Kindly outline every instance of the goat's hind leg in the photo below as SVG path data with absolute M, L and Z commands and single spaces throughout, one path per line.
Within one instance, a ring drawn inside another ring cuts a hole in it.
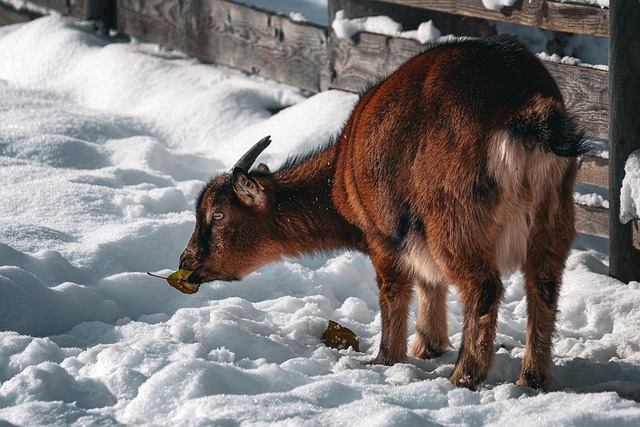
M 407 334 L 410 305 L 413 294 L 413 287 L 411 277 L 396 267 L 394 255 L 378 249 L 370 252 L 371 258 L 377 273 L 382 323 L 382 336 L 378 354 L 372 364 L 392 365 L 396 363 L 406 361 L 407 349 Z
M 550 367 L 552 363 L 552 339 L 555 329 L 559 294 L 564 266 L 566 257 L 569 251 L 571 239 L 559 242 L 558 234 L 546 234 L 544 239 L 534 239 L 536 246 L 530 245 L 524 271 L 527 300 L 528 318 L 526 345 L 526 351 L 518 384 L 537 389 L 547 390 L 550 379 Z
M 486 378 L 495 356 L 494 340 L 495 340 L 499 306 L 503 296 L 504 290 L 498 271 L 488 268 L 489 264 L 480 262 L 476 268 L 469 271 L 475 271 L 466 277 L 462 276 L 457 282 L 464 313 L 463 337 L 456 366 L 450 377 L 450 381 L 455 385 L 475 390 Z M 486 267 L 483 272 L 482 264 Z
M 550 367 L 552 363 L 552 338 L 554 333 L 558 308 L 558 300 L 565 263 L 575 236 L 572 184 L 575 176 L 575 163 L 571 163 L 565 172 L 560 187 L 545 191 L 549 196 L 545 203 L 540 205 L 534 219 L 527 245 L 527 257 L 523 267 L 527 299 L 528 319 L 526 346 L 526 351 L 518 384 L 538 389 L 547 390 L 550 380 Z M 550 195 L 554 195 L 558 198 L 553 200 Z
M 415 334 L 415 338 L 410 351 L 411 356 L 421 359 L 427 359 L 437 357 L 447 351 L 451 346 L 448 334 L 447 313 L 447 302 L 448 286 L 444 283 L 431 283 L 419 282 L 415 285 L 418 297 L 418 313 Z

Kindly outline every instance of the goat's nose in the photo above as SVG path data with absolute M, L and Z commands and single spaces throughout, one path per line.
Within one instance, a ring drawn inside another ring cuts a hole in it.
M 186 249 L 185 250 L 185 251 L 181 254 L 179 262 L 179 268 L 181 269 L 185 269 L 186 264 L 188 263 L 191 252 Z

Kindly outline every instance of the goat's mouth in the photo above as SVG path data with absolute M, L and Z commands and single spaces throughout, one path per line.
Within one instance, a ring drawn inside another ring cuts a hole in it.
M 184 280 L 181 280 L 175 283 L 170 283 L 172 287 L 173 287 L 183 293 L 188 294 L 193 294 L 197 292 L 199 290 L 200 286 L 199 284 L 194 284 Z
M 186 280 L 187 284 L 198 287 L 204 283 L 216 281 L 236 281 L 241 280 L 234 276 L 224 274 L 213 271 L 208 270 L 203 266 L 199 266 L 201 267 L 196 268 Z

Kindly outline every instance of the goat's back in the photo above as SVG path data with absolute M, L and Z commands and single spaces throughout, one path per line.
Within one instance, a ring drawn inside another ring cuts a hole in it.
M 562 231 L 568 244 L 574 237 L 571 192 L 576 166 L 574 157 L 584 151 L 582 136 L 567 116 L 562 98 L 556 84 L 539 60 L 518 43 L 502 37 L 485 40 L 467 40 L 441 44 L 415 57 L 384 81 L 365 92 L 337 141 L 337 156 L 333 195 L 337 208 L 346 219 L 362 229 L 372 250 L 379 246 L 395 253 L 407 267 L 429 280 L 454 280 L 449 271 L 483 253 L 483 262 L 492 262 L 502 271 L 521 266 L 528 250 L 530 231 L 535 228 L 546 227 L 559 212 L 571 218 Z

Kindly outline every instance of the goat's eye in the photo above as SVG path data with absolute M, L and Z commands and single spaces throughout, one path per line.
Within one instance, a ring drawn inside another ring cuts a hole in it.
M 223 219 L 224 218 L 224 214 L 220 212 L 214 212 L 213 215 L 213 219 L 217 221 L 219 221 Z

